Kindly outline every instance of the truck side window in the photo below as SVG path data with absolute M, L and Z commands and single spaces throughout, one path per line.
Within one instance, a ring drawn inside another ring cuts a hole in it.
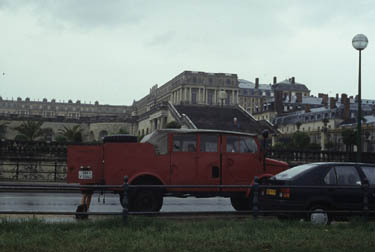
M 218 138 L 218 136 L 216 135 L 207 135 L 201 134 L 200 137 L 200 152 L 217 152 L 218 148 L 218 142 L 217 144 Z
M 226 136 L 226 152 L 238 152 L 238 143 L 239 137 L 237 136 Z
M 175 134 L 173 137 L 173 151 L 176 152 L 196 152 L 196 135 L 194 134 Z
M 227 139 L 226 150 L 228 152 L 248 153 L 253 153 L 257 152 L 257 145 L 255 141 L 252 137 L 242 136 L 227 136 L 226 139 Z

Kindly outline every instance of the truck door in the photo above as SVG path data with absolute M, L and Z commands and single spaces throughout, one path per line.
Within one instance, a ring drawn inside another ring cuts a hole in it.
M 221 170 L 220 153 L 221 139 L 219 134 L 205 133 L 199 133 L 199 141 L 198 164 L 198 180 L 199 184 L 204 185 L 217 185 L 221 184 Z M 213 188 L 209 191 L 218 191 L 218 188 Z
M 197 134 L 191 134 L 177 133 L 172 135 L 172 140 L 171 165 L 171 184 L 178 185 L 192 185 L 197 184 L 198 172 L 198 164 L 197 141 Z
M 222 156 L 222 184 L 231 185 L 235 185 L 248 184 L 252 181 L 254 176 L 260 171 L 261 167 L 261 163 L 259 159 L 258 151 L 258 147 L 254 138 L 250 136 L 236 135 L 223 135 Z

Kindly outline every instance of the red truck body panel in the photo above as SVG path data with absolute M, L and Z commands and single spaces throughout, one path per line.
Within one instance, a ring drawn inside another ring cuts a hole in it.
M 119 185 L 124 182 L 124 176 L 128 176 L 130 185 L 137 179 L 146 176 L 154 178 L 162 184 L 167 185 L 238 185 L 251 184 L 255 176 L 272 175 L 288 168 L 287 163 L 279 161 L 266 159 L 266 168 L 264 164 L 264 159 L 256 136 L 244 133 L 207 130 L 159 130 L 145 137 L 143 143 L 117 142 L 106 142 L 102 145 L 90 146 L 91 145 L 68 146 L 68 183 Z M 167 189 L 168 192 L 242 192 L 249 191 L 245 188 L 237 189 L 220 189 L 216 188 L 204 189 L 199 188 L 195 189 Z M 92 179 L 78 179 L 79 170 L 88 166 L 92 169 Z
M 91 184 L 103 184 L 104 177 L 103 154 L 103 146 L 99 145 L 72 145 L 68 146 L 67 153 L 67 181 L 70 183 Z M 79 173 L 86 170 L 91 170 L 93 175 L 91 179 L 79 179 Z

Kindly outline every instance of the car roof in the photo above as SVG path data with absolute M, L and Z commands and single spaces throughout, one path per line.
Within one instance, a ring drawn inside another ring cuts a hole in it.
M 314 162 L 309 164 L 316 164 L 317 166 L 320 165 L 370 165 L 375 166 L 375 164 L 371 163 L 366 163 L 350 162 Z M 307 162 L 306 164 L 308 164 Z

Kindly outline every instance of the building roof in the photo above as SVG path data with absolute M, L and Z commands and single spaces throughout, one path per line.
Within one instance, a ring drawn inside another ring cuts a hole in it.
M 275 91 L 298 91 L 307 92 L 311 91 L 306 87 L 306 85 L 300 83 L 294 82 L 293 84 L 291 79 L 287 79 L 283 81 L 277 83 L 272 86 Z
M 239 83 L 239 88 L 248 89 L 255 89 L 255 83 L 252 82 L 247 80 L 242 79 L 238 79 Z M 268 90 L 272 90 L 272 85 L 270 84 L 259 84 L 259 88 L 257 89 Z
M 237 131 L 257 134 L 261 134 L 264 128 L 262 124 L 257 121 L 238 107 L 236 106 L 212 106 L 190 105 L 175 105 L 176 110 L 181 114 L 185 114 L 194 124 L 197 128 L 202 129 L 210 129 L 232 131 Z

